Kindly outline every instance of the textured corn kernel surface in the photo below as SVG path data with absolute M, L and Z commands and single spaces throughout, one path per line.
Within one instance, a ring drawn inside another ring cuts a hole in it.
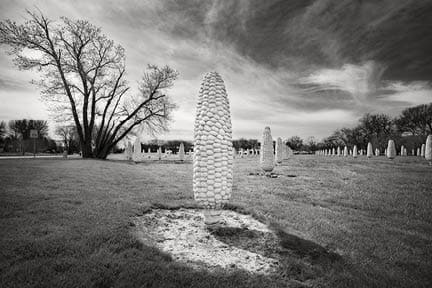
M 273 140 L 271 134 L 271 132 L 270 127 L 265 127 L 263 134 L 261 146 L 260 157 L 260 165 L 262 169 L 266 172 L 271 172 L 274 168 L 274 157 Z
M 204 208 L 219 208 L 231 198 L 233 175 L 232 167 L 233 163 L 232 132 L 229 103 L 224 83 L 220 75 L 215 72 L 210 72 L 205 75 L 199 92 L 196 114 L 194 132 L 193 182 L 194 199 Z

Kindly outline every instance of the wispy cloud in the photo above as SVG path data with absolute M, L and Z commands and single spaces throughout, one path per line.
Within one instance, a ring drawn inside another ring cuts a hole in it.
M 231 104 L 234 137 L 260 137 L 264 126 L 270 125 L 275 136 L 288 137 L 292 135 L 325 137 L 334 129 L 353 124 L 364 112 L 385 112 L 393 115 L 408 106 L 432 101 L 430 79 L 432 72 L 432 37 L 427 28 L 432 22 L 423 12 L 432 6 L 428 0 L 392 0 L 386 1 L 268 0 L 173 1 L 132 0 L 125 3 L 105 1 L 0 1 L 0 17 L 22 21 L 26 9 L 33 9 L 36 4 L 46 15 L 55 20 L 62 16 L 78 19 L 85 19 L 100 27 L 108 37 L 125 47 L 127 58 L 127 76 L 132 88 L 131 93 L 137 93 L 136 86 L 147 64 L 169 65 L 181 73 L 170 93 L 178 108 L 174 113 L 170 132 L 159 137 L 192 139 L 196 99 L 203 74 L 216 69 L 225 81 Z M 0 58 L 0 103 L 6 101 L 10 92 L 21 100 L 27 98 L 37 102 L 36 89 L 24 90 L 30 80 L 39 78 L 37 74 L 16 71 L 4 53 Z M 24 105 L 18 99 L 17 104 L 0 109 L 0 119 L 46 112 L 41 107 Z

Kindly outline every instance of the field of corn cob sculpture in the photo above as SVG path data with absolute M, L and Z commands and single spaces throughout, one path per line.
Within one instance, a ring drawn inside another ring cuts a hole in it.
M 270 127 L 265 127 L 263 134 L 261 145 L 260 158 L 260 164 L 261 170 L 262 168 L 266 174 L 270 173 L 274 168 L 274 158 L 273 139 L 271 133 Z
M 210 72 L 205 75 L 199 91 L 196 114 L 194 132 L 193 178 L 193 189 L 194 197 L 200 206 L 207 209 L 218 209 L 228 202 L 231 196 L 233 175 L 233 157 L 231 120 L 229 103 L 224 83 L 220 75 L 215 72 Z M 212 219 L 206 216 L 206 223 L 211 224 Z

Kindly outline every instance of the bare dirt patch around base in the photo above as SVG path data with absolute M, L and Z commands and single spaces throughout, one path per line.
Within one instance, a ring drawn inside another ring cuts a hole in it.
M 152 211 L 135 219 L 138 237 L 145 242 L 152 242 L 156 247 L 169 254 L 177 261 L 187 264 L 195 268 L 212 270 L 219 269 L 235 270 L 240 269 L 253 273 L 266 274 L 275 273 L 279 267 L 279 262 L 277 258 L 266 255 L 269 247 L 278 246 L 277 236 L 264 224 L 258 221 L 251 216 L 228 210 L 220 210 L 224 225 L 206 227 L 204 220 L 203 209 L 180 209 L 176 210 L 154 209 Z

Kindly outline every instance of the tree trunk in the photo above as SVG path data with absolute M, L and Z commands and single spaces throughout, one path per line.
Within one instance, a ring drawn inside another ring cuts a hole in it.
M 105 145 L 107 146 L 104 146 L 101 150 L 95 151 L 95 157 L 99 159 L 106 159 L 110 151 L 109 146 L 110 145 Z
M 85 158 L 94 158 L 92 150 L 91 143 L 90 141 L 80 141 L 80 144 L 82 153 L 82 157 Z

